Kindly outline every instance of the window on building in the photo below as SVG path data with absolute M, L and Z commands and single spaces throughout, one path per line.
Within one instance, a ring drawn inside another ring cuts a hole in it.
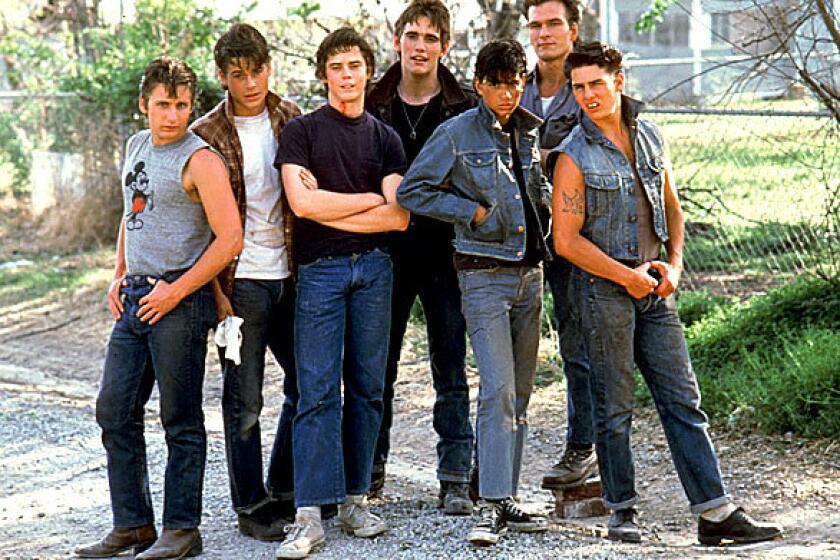
M 731 25 L 730 24 L 730 13 L 711 13 L 711 22 L 712 44 L 727 44 L 730 40 Z
M 619 12 L 619 40 L 621 45 L 630 44 L 667 47 L 687 47 L 689 43 L 690 23 L 688 14 L 674 11 L 666 15 L 664 21 L 657 23 L 654 31 L 637 32 L 635 26 L 642 13 L 637 11 Z

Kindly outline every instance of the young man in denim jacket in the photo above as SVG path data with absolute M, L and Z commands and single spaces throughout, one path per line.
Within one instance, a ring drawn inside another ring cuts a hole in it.
M 524 49 L 514 40 L 501 40 L 487 43 L 477 55 L 474 83 L 481 100 L 478 106 L 440 125 L 426 143 L 398 189 L 398 202 L 412 212 L 455 224 L 455 264 L 460 284 L 463 310 L 480 377 L 477 425 L 482 516 L 467 538 L 473 545 L 494 545 L 508 528 L 530 531 L 545 530 L 546 520 L 523 512 L 512 499 L 516 495 L 527 427 L 527 407 L 533 386 L 539 337 L 543 279 L 541 262 L 546 254 L 544 236 L 549 214 L 549 185 L 541 170 L 538 137 L 540 119 L 518 106 L 526 76 Z
M 699 514 L 698 537 L 702 544 L 759 542 L 781 536 L 781 527 L 756 522 L 731 503 L 707 429 L 707 418 L 699 407 L 700 395 L 673 297 L 683 268 L 684 220 L 662 136 L 654 123 L 637 117 L 642 104 L 623 95 L 622 54 L 616 49 L 596 42 L 578 47 L 566 58 L 565 71 L 585 116 L 559 147 L 554 174 L 554 241 L 557 252 L 578 267 L 572 280 L 581 308 L 583 330 L 592 369 L 592 386 L 596 409 L 597 450 L 605 503 L 613 512 L 608 524 L 608 538 L 638 543 L 641 539 L 634 506 L 639 499 L 634 487 L 634 470 L 630 441 L 634 389 L 633 370 L 637 364 L 654 399 L 667 439 L 673 460 L 693 512 Z M 666 249 L 668 261 L 659 261 L 662 244 Z

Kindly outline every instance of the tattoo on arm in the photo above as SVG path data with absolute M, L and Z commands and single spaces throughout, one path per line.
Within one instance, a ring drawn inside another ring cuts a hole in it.
M 582 193 L 576 192 L 569 196 L 565 192 L 561 192 L 562 196 L 563 204 L 562 212 L 580 215 L 584 214 L 584 199 Z

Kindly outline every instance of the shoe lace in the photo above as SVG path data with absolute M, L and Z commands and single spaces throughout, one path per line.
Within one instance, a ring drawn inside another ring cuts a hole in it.
M 523 510 L 521 508 L 513 499 L 509 498 L 503 502 L 505 514 L 510 518 L 515 519 L 526 519 L 531 516 Z
M 308 524 L 304 522 L 297 522 L 284 526 L 283 530 L 287 535 L 286 542 L 291 542 L 299 538 L 306 529 Z
M 588 457 L 593 452 L 589 449 L 575 449 L 568 447 L 566 447 L 560 461 L 557 463 L 556 468 L 564 467 L 566 468 L 571 467 Z
M 480 514 L 480 519 L 476 527 L 485 528 L 491 528 L 495 526 L 499 517 L 502 513 L 504 506 L 502 503 L 496 503 L 488 502 L 481 507 Z

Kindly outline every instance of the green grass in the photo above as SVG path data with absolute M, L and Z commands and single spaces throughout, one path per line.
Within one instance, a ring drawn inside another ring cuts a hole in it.
M 71 264 L 64 266 L 56 259 L 39 257 L 31 259 L 33 264 L 0 270 L 0 306 L 4 306 L 36 299 L 47 295 L 53 292 L 78 288 L 92 281 L 101 279 L 102 271 L 98 269 L 76 264 Z
M 683 294 L 678 303 L 681 317 L 688 325 L 686 334 L 693 365 L 703 396 L 703 406 L 715 423 L 746 424 L 772 432 L 793 432 L 809 437 L 840 437 L 840 285 L 806 277 L 742 303 L 701 293 Z M 651 403 L 650 395 L 637 376 L 637 399 L 643 406 Z

